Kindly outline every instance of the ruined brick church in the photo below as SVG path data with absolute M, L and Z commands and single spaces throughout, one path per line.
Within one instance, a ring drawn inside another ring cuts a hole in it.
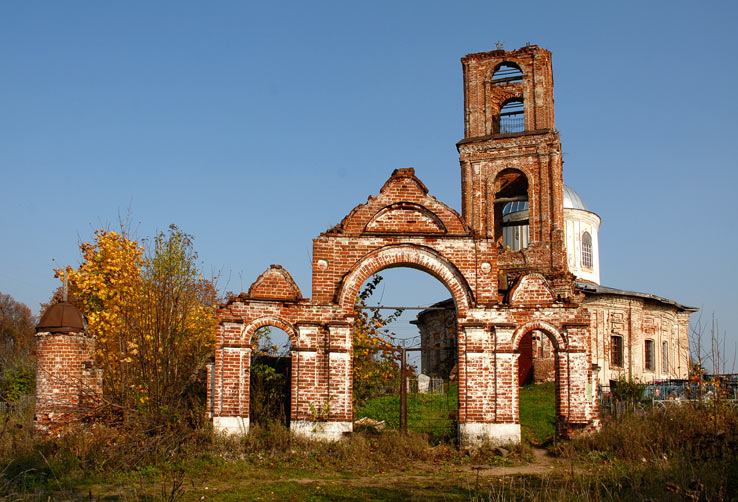
M 355 300 L 363 283 L 375 273 L 390 267 L 409 267 L 428 272 L 449 289 L 458 384 L 458 431 L 461 444 L 520 442 L 521 437 L 518 402 L 520 365 L 532 335 L 547 342 L 550 377 L 556 382 L 557 433 L 564 438 L 598 425 L 598 389 L 601 377 L 600 333 L 624 319 L 612 317 L 604 306 L 599 314 L 586 307 L 587 296 L 567 258 L 565 203 L 560 136 L 555 127 L 551 53 L 537 46 L 472 54 L 462 57 L 464 84 L 464 137 L 457 145 L 460 156 L 462 200 L 461 214 L 432 196 L 412 168 L 395 170 L 376 195 L 356 207 L 338 224 L 313 240 L 312 298 L 305 298 L 285 268 L 272 264 L 247 290 L 219 307 L 214 362 L 208 366 L 208 407 L 216 430 L 243 434 L 249 430 L 251 338 L 261 327 L 272 326 L 287 332 L 291 343 L 290 427 L 295 434 L 332 440 L 353 429 L 352 378 L 352 331 Z M 80 321 L 76 331 L 63 330 L 49 319 L 38 330 L 47 347 L 66 342 L 71 333 L 83 347 L 64 361 L 51 358 L 43 370 L 49 376 L 38 390 L 37 424 L 51 421 L 56 397 L 52 376 L 69 370 L 95 384 L 100 378 L 86 369 L 91 353 Z M 686 326 L 683 314 L 678 325 Z
M 209 398 L 215 429 L 243 433 L 249 429 L 249 370 L 252 334 L 262 326 L 274 326 L 288 333 L 292 348 L 291 429 L 300 434 L 334 439 L 352 429 L 352 330 L 354 301 L 363 283 L 374 274 L 388 267 L 413 267 L 433 275 L 447 287 L 453 298 L 458 352 L 459 432 L 461 444 L 519 441 L 518 366 L 521 340 L 534 331 L 548 338 L 555 354 L 557 431 L 564 437 L 598 424 L 597 396 L 598 378 L 591 351 L 591 319 L 567 265 L 564 225 L 564 188 L 559 133 L 555 130 L 551 53 L 534 45 L 517 50 L 471 54 L 463 58 L 465 108 L 464 137 L 457 145 L 461 158 L 462 214 L 434 198 L 412 169 L 397 169 L 376 195 L 353 209 L 337 226 L 319 235 L 313 242 L 312 299 L 304 298 L 288 272 L 280 266 L 269 267 L 246 292 L 229 300 L 220 310 L 214 363 L 210 369 Z M 505 245 L 505 231 L 524 224 L 528 226 L 527 246 L 512 250 Z M 503 213 L 509 203 L 527 202 L 527 220 L 509 223 Z M 330 410 L 318 427 L 312 409 Z

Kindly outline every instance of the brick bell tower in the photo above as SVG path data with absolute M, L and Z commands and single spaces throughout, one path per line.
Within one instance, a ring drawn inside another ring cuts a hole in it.
M 553 78 L 550 52 L 533 45 L 511 51 L 497 50 L 489 52 L 470 54 L 461 59 L 464 78 L 464 138 L 456 145 L 460 154 L 463 216 L 477 238 L 493 240 L 498 251 L 498 265 L 503 291 L 505 282 L 511 283 L 524 274 L 534 272 L 547 276 L 561 299 L 571 297 L 571 284 L 566 263 L 563 214 L 563 181 L 560 139 L 554 123 Z

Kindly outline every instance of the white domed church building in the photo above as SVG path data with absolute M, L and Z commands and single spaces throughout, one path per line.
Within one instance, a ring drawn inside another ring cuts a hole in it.
M 600 284 L 599 247 L 598 232 L 601 218 L 589 209 L 582 198 L 573 188 L 564 185 L 564 214 L 566 254 L 569 271 L 576 277 L 577 291 L 584 296 L 583 304 L 590 314 L 592 322 L 591 347 L 593 364 L 599 373 L 599 382 L 604 385 L 611 385 L 621 379 L 632 380 L 645 383 L 687 378 L 689 366 L 688 327 L 690 314 L 698 310 L 655 295 L 611 288 Z M 548 337 L 534 331 L 524 337 L 520 345 L 519 376 L 520 385 L 553 381 L 555 364 L 554 349 Z M 455 338 L 456 328 L 453 300 L 445 300 L 418 314 L 416 324 L 420 332 L 422 346 L 454 347 L 456 342 Z M 528 215 L 528 201 L 514 201 L 506 204 L 502 211 L 503 216 L 502 247 L 513 252 L 527 248 L 529 236 Z M 444 351 L 423 351 L 420 371 L 426 375 L 448 377 L 442 373 L 449 370 L 440 359 Z

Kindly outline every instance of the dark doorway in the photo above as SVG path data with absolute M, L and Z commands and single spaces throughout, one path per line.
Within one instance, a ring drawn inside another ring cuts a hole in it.
M 519 385 L 522 386 L 533 383 L 534 372 L 533 371 L 533 342 L 532 333 L 527 333 L 521 339 L 518 350 L 519 354 L 518 365 L 518 371 Z
M 278 423 L 289 427 L 291 411 L 291 393 L 292 359 L 290 353 L 289 337 L 280 329 L 273 327 L 267 327 L 259 330 L 254 336 L 250 369 L 250 422 L 262 425 Z

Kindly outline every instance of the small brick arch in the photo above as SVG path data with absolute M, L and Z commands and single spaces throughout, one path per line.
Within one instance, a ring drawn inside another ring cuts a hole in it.
M 291 324 L 276 317 L 266 316 L 257 319 L 248 324 L 243 331 L 242 339 L 244 345 L 250 345 L 253 334 L 260 328 L 267 326 L 272 326 L 280 329 L 287 333 L 293 348 L 298 347 L 298 338 L 296 330 Z
M 495 114 L 499 113 L 505 102 L 516 99 L 524 101 L 524 96 L 521 91 L 513 89 L 499 88 L 493 88 L 489 99 L 490 111 Z
M 552 325 L 543 321 L 531 321 L 518 328 L 513 334 L 511 342 L 512 348 L 515 352 L 518 350 L 522 337 L 526 334 L 532 331 L 537 330 L 544 332 L 551 339 L 557 352 L 566 352 L 568 348 L 566 337 L 556 328 Z
M 369 277 L 383 269 L 404 266 L 420 269 L 432 275 L 442 282 L 450 291 L 456 303 L 457 311 L 460 315 L 465 315 L 472 306 L 472 294 L 468 285 L 460 272 L 447 260 L 439 253 L 429 248 L 415 245 L 396 245 L 381 248 L 368 254 L 358 261 L 344 277 L 337 294 L 337 303 L 345 310 L 351 310 L 361 286 Z
M 494 75 L 503 65 L 514 66 L 518 68 L 521 72 L 524 79 L 528 70 L 528 66 L 524 61 L 520 61 L 516 59 L 505 59 L 505 60 L 495 65 L 490 65 L 488 69 L 485 74 L 485 78 L 487 82 L 491 81 Z

